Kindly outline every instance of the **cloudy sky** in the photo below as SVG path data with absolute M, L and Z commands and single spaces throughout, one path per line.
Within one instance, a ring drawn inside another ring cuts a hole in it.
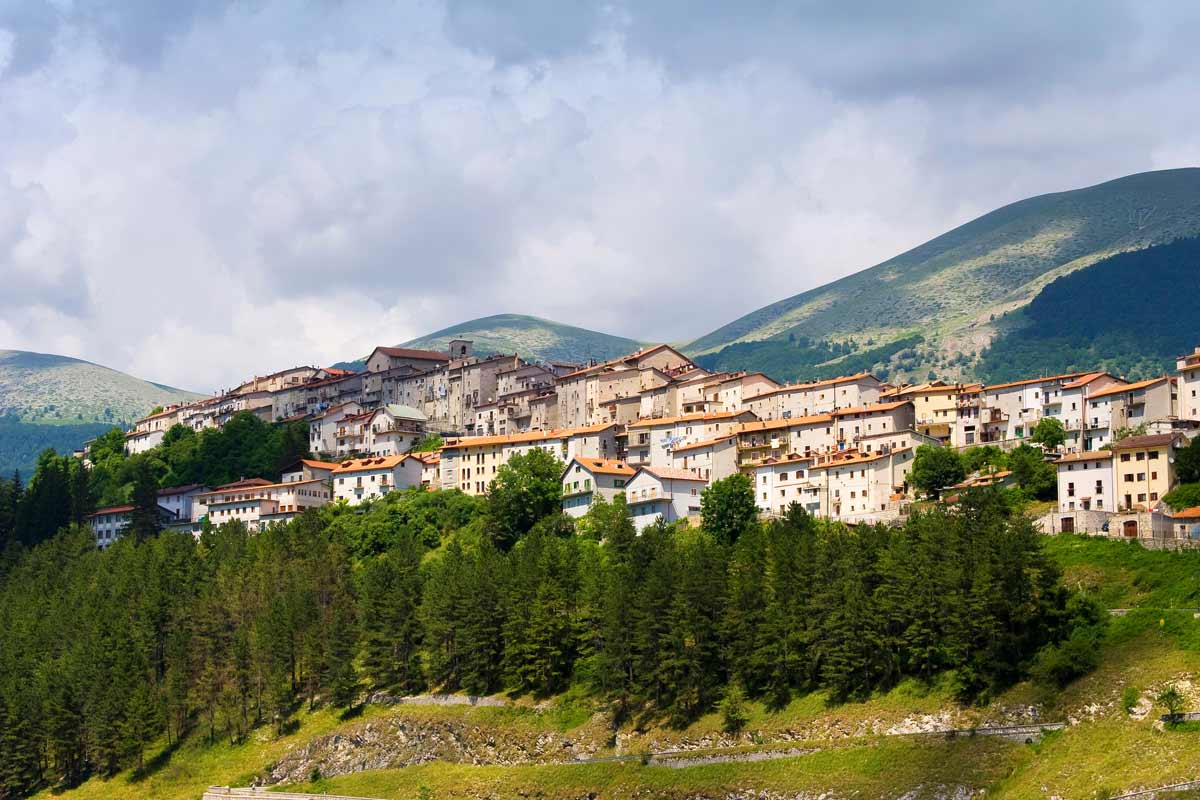
M 293 363 L 329 363 L 484 314 L 527 313 L 647 340 L 687 340 L 760 306 L 871 265 L 1006 202 L 1137 172 L 1200 163 L 1199 12 L 1165 3 L 864 3 L 526 0 L 423 2 L 216 2 L 212 0 L 0 0 L 0 347 L 75 355 L 158 381 L 206 391 Z

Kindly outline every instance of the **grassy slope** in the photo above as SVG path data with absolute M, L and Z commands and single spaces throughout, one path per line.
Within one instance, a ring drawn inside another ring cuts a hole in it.
M 791 332 L 817 339 L 850 335 L 884 341 L 912 331 L 952 341 L 955 349 L 970 351 L 985 341 L 990 330 L 989 316 L 1024 305 L 1049 281 L 1113 253 L 1138 249 L 1200 231 L 1200 169 L 1183 169 L 1137 174 L 1083 189 L 1034 197 L 1003 207 L 876 266 L 834 282 L 764 307 L 688 344 L 691 353 L 712 352 L 734 342 L 762 340 Z
M 112 369 L 81 360 L 56 355 L 4 350 L 0 350 L 0 415 L 19 416 L 22 422 L 40 424 L 76 424 L 96 422 L 113 423 L 135 419 L 156 406 L 201 397 L 196 394 L 144 381 Z
M 681 769 L 627 763 L 532 765 L 505 767 L 442 763 L 326 778 L 303 789 L 382 798 L 413 798 L 426 785 L 436 798 L 511 797 L 576 798 L 593 791 L 606 798 L 722 796 L 737 789 L 835 791 L 837 797 L 895 797 L 922 786 L 914 797 L 932 796 L 939 785 L 987 786 L 987 797 L 1018 799 L 1057 796 L 1070 800 L 1099 797 L 1101 792 L 1159 785 L 1200 777 L 1200 730 L 1164 731 L 1155 728 L 1158 707 L 1142 719 L 1132 719 L 1121 706 L 1122 692 L 1131 686 L 1148 699 L 1170 682 L 1186 687 L 1194 708 L 1200 708 L 1200 622 L 1190 611 L 1162 610 L 1200 605 L 1200 555 L 1152 552 L 1121 542 L 1060 535 L 1046 542 L 1071 584 L 1096 593 L 1108 606 L 1142 608 L 1113 621 L 1099 669 L 1060 692 L 1026 683 L 1014 687 L 987 708 L 955 708 L 946 686 L 926 688 L 910 682 L 866 702 L 830 707 L 821 693 L 799 698 L 778 713 L 755 707 L 746 730 L 765 742 L 804 742 L 820 752 L 773 761 L 717 764 Z M 595 723 L 583 702 L 567 696 L 551 713 L 539 713 L 526 704 L 518 708 L 425 707 L 369 708 L 364 716 L 343 723 L 327 711 L 301 716 L 299 731 L 276 742 L 260 731 L 246 745 L 188 743 L 144 781 L 132 782 L 127 774 L 57 795 L 64 800 L 141 798 L 194 799 L 208 783 L 244 783 L 292 747 L 329 732 L 352 733 L 355 726 L 394 715 L 417 719 L 463 722 L 500 735 L 527 739 L 552 730 L 592 735 Z M 956 726 L 995 720 L 1000 710 L 1039 705 L 1044 720 L 1071 719 L 1078 723 L 1034 746 L 989 739 L 883 738 L 873 735 L 902 720 L 948 713 Z M 668 749 L 683 740 L 720 742 L 720 718 L 711 713 L 683 731 L 652 727 L 629 740 L 626 753 Z

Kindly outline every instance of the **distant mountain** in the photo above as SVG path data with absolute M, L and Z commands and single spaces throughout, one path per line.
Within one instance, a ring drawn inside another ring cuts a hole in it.
M 58 355 L 0 349 L 0 471 L 30 467 L 39 450 L 49 446 L 64 449 L 76 447 L 91 436 L 114 425 L 127 424 L 157 406 L 201 397 L 193 393 L 145 381 L 93 363 Z
M 607 360 L 639 349 L 644 344 L 635 340 L 611 335 L 535 317 L 513 314 L 498 314 L 461 323 L 403 343 L 397 346 L 444 351 L 451 339 L 467 339 L 473 341 L 473 349 L 477 354 L 494 353 L 517 353 L 528 359 L 550 361 L 584 362 L 591 358 Z M 352 367 L 363 365 L 361 359 L 336 366 Z
M 684 351 L 751 369 L 762 363 L 807 363 L 834 349 L 833 360 L 872 352 L 881 354 L 893 374 L 904 377 L 973 375 L 978 367 L 975 357 L 1003 327 L 1005 315 L 1025 307 L 1050 282 L 1110 256 L 1200 234 L 1200 169 L 1190 168 L 1137 174 L 1087 188 L 1035 197 L 1000 208 L 874 267 L 760 309 L 689 343 Z M 888 354 L 886 344 L 920 334 L 924 343 Z M 837 372 L 837 360 L 819 362 Z

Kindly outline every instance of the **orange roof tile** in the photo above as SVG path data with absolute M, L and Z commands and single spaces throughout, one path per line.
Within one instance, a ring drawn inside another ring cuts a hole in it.
M 723 436 L 714 438 L 685 445 L 673 447 L 671 452 L 676 453 L 696 449 L 701 449 L 730 440 L 734 438 L 734 434 L 730 434 Z
M 334 474 L 344 474 L 353 472 L 370 471 L 385 469 L 393 469 L 409 458 L 407 454 L 397 456 L 389 456 L 354 459 L 344 462 L 333 470 Z
M 753 413 L 746 410 L 741 411 L 715 412 L 705 412 L 673 417 L 651 418 L 641 419 L 629 424 L 629 428 L 653 427 L 690 422 L 699 422 L 722 421 Z
M 1093 393 L 1088 396 L 1089 401 L 1095 399 L 1131 391 L 1135 391 L 1144 389 L 1172 379 L 1165 375 L 1160 377 L 1142 381 L 1109 387 L 1100 391 Z
M 986 391 L 997 389 L 1009 388 L 1037 383 L 1056 381 L 1068 381 L 1077 379 L 1087 374 L 1082 372 L 1076 372 L 1026 379 L 985 386 Z
M 572 461 L 579 464 L 592 473 L 597 474 L 623 475 L 628 476 L 635 474 L 636 470 L 626 463 L 618 460 L 576 457 Z
M 788 385 L 766 391 L 745 399 L 747 402 L 772 395 L 815 388 L 860 380 L 869 377 L 882 384 L 869 370 L 850 375 L 806 383 Z
M 912 405 L 912 401 L 908 400 L 895 401 L 870 405 L 851 407 L 840 409 L 835 409 L 831 414 L 836 417 L 847 416 L 853 414 L 871 413 L 888 411 L 906 405 Z

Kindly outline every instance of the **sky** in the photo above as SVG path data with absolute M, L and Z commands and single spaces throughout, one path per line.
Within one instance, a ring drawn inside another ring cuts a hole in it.
M 207 392 L 295 363 L 328 364 L 483 315 L 520 312 L 648 341 L 687 341 L 762 306 L 878 263 L 991 209 L 1036 194 L 1085 186 L 1140 171 L 1200 163 L 1199 5 L 1143 2 L 757 2 L 526 0 L 219 2 L 215 0 L 0 0 L 0 347 L 77 356 L 152 380 Z

